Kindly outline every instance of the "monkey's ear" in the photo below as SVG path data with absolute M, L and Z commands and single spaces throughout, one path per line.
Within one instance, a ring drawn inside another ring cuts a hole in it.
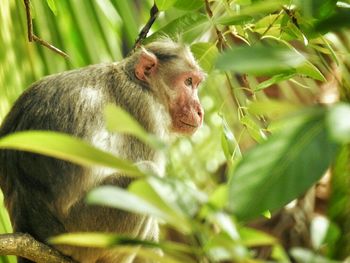
M 157 68 L 157 57 L 152 53 L 144 49 L 142 49 L 139 59 L 135 66 L 135 74 L 138 79 L 142 81 L 147 81 L 148 77 L 155 73 Z

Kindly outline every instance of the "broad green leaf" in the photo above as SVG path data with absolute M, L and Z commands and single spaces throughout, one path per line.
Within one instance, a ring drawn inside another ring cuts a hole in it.
M 57 15 L 57 6 L 56 8 L 55 0 L 46 0 L 47 3 L 49 7 L 54 14 L 56 17 Z
M 174 39 L 176 39 L 180 35 L 182 40 L 188 43 L 190 43 L 202 33 L 207 31 L 210 24 L 207 18 L 204 14 L 196 12 L 192 12 L 182 16 L 170 22 L 147 38 L 146 37 L 145 43 L 151 42 L 160 37 L 166 35 Z
M 147 133 L 145 129 L 127 112 L 120 107 L 110 104 L 105 107 L 104 112 L 107 124 L 107 127 L 110 131 L 130 134 L 135 136 L 144 142 L 152 146 L 152 147 L 160 149 L 165 147 L 164 143 L 162 143 L 159 139 L 152 135 Z
M 23 132 L 19 132 L 8 135 L 0 139 L 0 148 L 5 149 L 9 149 L 25 151 L 41 154 L 87 166 L 101 166 L 114 168 L 121 172 L 125 173 L 131 176 L 138 176 L 142 175 L 138 168 L 128 161 L 118 158 L 111 154 L 98 149 L 92 146 L 80 139 L 65 134 L 48 131 L 27 131 Z
M 173 5 L 177 8 L 183 10 L 195 10 L 199 8 L 204 5 L 204 1 L 200 0 L 177 0 L 175 4 Z
M 192 45 L 191 46 L 191 50 L 200 65 L 206 72 L 210 72 L 214 66 L 214 62 L 219 54 L 218 50 L 215 44 L 211 43 L 196 43 Z
M 251 74 L 256 76 L 263 75 L 270 76 L 278 74 L 292 74 L 298 66 L 303 65 L 306 61 L 305 57 L 291 49 L 285 46 L 280 45 L 274 46 L 255 45 L 255 46 L 238 47 L 224 53 L 219 56 L 216 65 L 217 68 L 223 70 L 231 70 L 235 72 Z
M 335 142 L 342 143 L 350 143 L 350 104 L 346 103 L 338 103 L 330 108 L 328 113 L 327 116 L 327 127 L 329 131 L 331 137 Z
M 124 210 L 130 212 L 149 215 L 164 219 L 164 220 L 168 221 L 169 217 L 165 213 L 155 206 L 135 194 L 128 191 L 124 189 L 114 186 L 102 186 L 93 190 L 88 194 L 86 199 L 88 203 L 92 204 L 103 205 Z
M 149 251 L 156 251 L 147 249 L 148 248 L 161 248 L 164 252 L 171 251 L 173 255 L 179 254 L 179 252 L 185 253 L 189 253 L 193 252 L 193 249 L 185 245 L 178 243 L 166 241 L 159 242 L 137 239 L 115 234 L 107 233 L 85 232 L 79 232 L 75 233 L 69 233 L 56 236 L 49 239 L 49 243 L 57 245 L 69 245 L 85 247 L 108 248 L 122 252 L 137 253 L 137 254 L 145 257 L 154 259 L 160 263 L 175 263 L 184 262 L 175 260 L 176 256 L 173 258 L 166 254 L 164 255 L 159 255 L 159 253 L 153 254 L 149 254 Z M 194 262 L 187 258 L 186 258 L 186 262 Z M 140 245 L 144 251 L 140 253 Z
M 294 120 L 288 119 L 283 129 L 280 133 L 272 135 L 267 141 L 255 147 L 246 153 L 234 172 L 231 176 L 229 183 L 229 207 L 235 216 L 241 220 L 251 219 L 257 217 L 263 212 L 267 210 L 275 210 L 282 207 L 303 193 L 322 176 L 332 161 L 336 153 L 337 145 L 330 141 L 326 130 L 325 115 L 325 109 L 315 108 L 296 116 Z
M 241 15 L 245 15 L 256 16 L 254 15 L 260 16 L 264 14 L 269 14 L 281 9 L 281 6 L 289 3 L 289 0 L 266 0 L 264 1 L 256 1 L 254 4 L 248 5 L 241 9 L 239 13 Z
M 99 187 L 90 192 L 87 197 L 87 203 L 103 205 L 135 213 L 144 214 L 156 217 L 163 220 L 173 226 L 180 231 L 186 233 L 190 232 L 190 227 L 186 219 L 174 211 L 168 206 L 164 202 L 145 181 L 135 182 L 130 186 L 130 191 L 114 186 L 105 186 Z M 144 188 L 139 189 L 140 186 Z
M 295 75 L 295 73 L 281 73 L 283 74 L 278 74 L 273 76 L 269 79 L 258 84 L 254 89 L 254 91 L 259 91 L 268 87 L 272 85 L 283 81 L 288 80 L 294 77 Z
M 157 6 L 160 11 L 164 11 L 168 9 L 174 5 L 176 1 L 177 0 L 155 0 L 155 2 Z

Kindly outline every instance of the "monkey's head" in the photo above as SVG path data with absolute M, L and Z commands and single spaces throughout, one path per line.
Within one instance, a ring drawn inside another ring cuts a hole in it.
M 198 65 L 188 47 L 182 45 L 169 40 L 161 40 L 163 41 L 154 42 L 142 48 L 136 52 L 137 58 L 134 68 L 134 72 L 135 76 L 143 85 L 149 89 L 167 110 L 171 120 L 171 125 L 170 130 L 177 133 L 186 134 L 193 134 L 201 125 L 203 121 L 204 113 L 198 97 L 198 86 L 203 81 L 205 74 Z

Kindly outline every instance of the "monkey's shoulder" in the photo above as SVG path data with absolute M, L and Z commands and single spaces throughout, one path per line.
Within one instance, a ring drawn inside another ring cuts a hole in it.
M 85 88 L 92 88 L 99 89 L 104 87 L 106 83 L 108 83 L 113 76 L 122 74 L 121 72 L 121 68 L 118 63 L 101 63 L 77 69 L 71 70 L 49 75 L 34 83 L 29 87 L 25 93 L 36 91 L 41 91 L 43 88 L 49 96 L 51 91 L 56 91 L 55 95 L 59 95 L 60 91 L 69 92 L 73 92 L 80 91 Z M 67 93 L 63 94 L 67 96 Z
M 77 135 L 84 133 L 88 126 L 97 125 L 97 121 L 101 116 L 103 106 L 110 102 L 109 96 L 108 77 L 114 74 L 118 74 L 118 68 L 115 63 L 108 63 L 89 66 L 84 68 L 68 71 L 48 76 L 34 83 L 19 97 L 2 125 L 2 134 L 4 134 L 19 130 L 39 129 L 60 131 Z

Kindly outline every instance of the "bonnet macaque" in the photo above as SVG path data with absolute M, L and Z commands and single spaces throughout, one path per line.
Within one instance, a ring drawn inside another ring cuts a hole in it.
M 62 132 L 81 138 L 95 146 L 134 162 L 152 162 L 161 172 L 162 168 L 161 156 L 153 149 L 129 135 L 112 133 L 106 129 L 103 114 L 105 105 L 112 103 L 121 107 L 128 112 L 149 132 L 163 138 L 170 133 L 193 134 L 203 122 L 203 111 L 198 98 L 197 89 L 204 75 L 187 47 L 167 39 L 163 39 L 140 48 L 131 55 L 120 62 L 94 65 L 49 76 L 33 84 L 16 102 L 1 126 L 0 137 L 17 131 L 32 130 L 48 130 Z M 131 181 L 127 174 L 111 174 L 109 170 L 83 167 L 64 161 L 36 154 L 12 150 L 1 150 L 0 155 L 0 184 L 15 232 L 28 233 L 41 242 L 45 242 L 49 237 L 68 232 L 111 232 L 154 241 L 158 240 L 158 224 L 153 218 L 104 207 L 89 206 L 84 201 L 86 194 L 92 189 L 100 185 L 115 185 L 126 188 Z M 134 262 L 139 259 L 131 255 L 122 255 L 110 250 L 79 248 L 71 246 L 59 246 L 58 250 L 77 261 L 85 263 Z M 19 262 L 31 262 L 26 259 L 19 258 Z

